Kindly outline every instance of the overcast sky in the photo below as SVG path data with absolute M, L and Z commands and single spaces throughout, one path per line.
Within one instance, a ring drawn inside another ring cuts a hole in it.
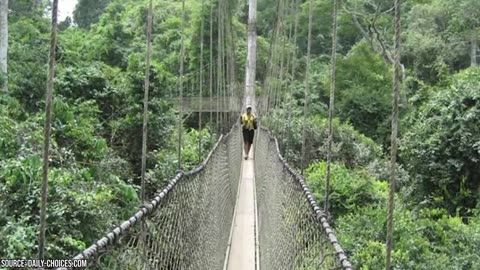
M 73 20 L 73 15 L 72 15 L 76 4 L 78 0 L 59 0 L 59 14 L 58 12 L 59 17 L 58 21 L 60 22 L 64 20 L 67 16 L 70 16 Z

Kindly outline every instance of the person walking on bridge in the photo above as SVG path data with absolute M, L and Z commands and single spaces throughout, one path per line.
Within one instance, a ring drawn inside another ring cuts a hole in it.
M 244 142 L 245 160 L 247 160 L 251 146 L 252 146 L 254 137 L 255 129 L 257 129 L 257 121 L 256 117 L 252 112 L 252 107 L 248 104 L 246 108 L 246 113 L 244 113 L 241 117 L 241 121 L 243 136 Z

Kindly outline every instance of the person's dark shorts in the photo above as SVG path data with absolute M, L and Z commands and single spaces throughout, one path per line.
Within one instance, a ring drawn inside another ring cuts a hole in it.
M 243 133 L 244 143 L 246 143 L 253 144 L 254 134 L 254 130 L 243 129 Z

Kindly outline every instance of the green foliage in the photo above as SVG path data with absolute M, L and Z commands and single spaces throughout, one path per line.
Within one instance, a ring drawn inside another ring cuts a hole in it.
M 441 210 L 433 208 L 419 212 L 412 212 L 404 208 L 401 203 L 397 203 L 394 217 L 395 221 L 393 263 L 393 269 L 413 269 L 417 270 L 438 269 L 473 269 L 480 261 L 480 257 L 476 252 L 472 252 L 480 243 L 480 228 L 476 220 L 468 225 L 464 224 L 459 217 L 451 217 Z M 357 269 L 380 269 L 385 268 L 385 245 L 386 211 L 382 205 L 366 205 L 354 212 L 338 217 L 336 225 L 337 236 Z
M 331 55 L 332 33 L 332 18 L 333 2 L 326 0 L 314 0 L 313 5 L 312 32 L 311 54 L 316 55 Z M 338 40 L 338 52 L 346 53 L 361 37 L 361 35 L 355 27 L 350 15 L 348 13 L 338 12 L 337 16 L 338 26 L 337 32 Z M 300 1 L 298 37 L 297 46 L 305 55 L 307 51 L 308 35 L 309 5 L 309 1 Z M 295 18 L 291 18 L 292 22 Z
M 382 205 L 386 203 L 387 193 L 387 183 L 377 180 L 370 176 L 366 170 L 359 169 L 353 170 L 348 170 L 342 163 L 333 163 L 331 169 L 331 188 L 329 197 L 330 211 L 338 217 L 347 213 L 352 213 L 365 205 Z M 325 192 L 326 162 L 323 161 L 311 164 L 306 170 L 305 174 L 309 185 L 318 201 L 325 202 Z
M 54 130 L 53 134 L 59 147 L 63 148 L 74 153 L 74 161 L 88 162 L 101 160 L 105 156 L 107 149 L 107 145 L 105 139 L 97 135 L 102 127 L 98 120 L 98 108 L 94 105 L 94 101 L 78 103 L 71 106 L 58 98 L 54 104 L 54 113 L 56 117 L 54 124 L 52 126 Z
M 335 160 L 344 162 L 347 167 L 352 168 L 358 166 L 366 166 L 371 162 L 382 155 L 380 147 L 371 140 L 358 132 L 351 125 L 340 123 L 339 119 L 335 119 L 334 124 L 335 131 L 334 136 L 333 156 Z M 285 156 L 295 165 L 299 166 L 300 160 L 300 151 L 302 143 L 303 116 L 301 110 L 287 105 L 285 109 L 279 109 L 274 111 L 269 117 L 265 117 L 262 121 L 263 124 L 271 128 L 278 137 Z M 328 119 L 320 116 L 312 116 L 307 119 L 305 124 L 306 130 L 306 154 L 307 152 L 306 164 L 318 160 L 325 160 L 327 156 Z
M 49 9 L 51 4 L 49 0 L 17 0 L 13 1 L 9 1 L 8 5 L 11 11 L 11 15 L 14 20 L 20 17 L 29 17 L 37 19 L 41 19 L 41 16 L 44 15 L 46 10 Z
M 182 151 L 181 155 L 182 163 L 181 169 L 187 171 L 194 168 L 207 157 L 209 149 L 211 149 L 215 142 L 209 128 L 202 129 L 201 133 L 194 129 L 183 130 L 182 139 Z M 151 184 L 155 186 L 161 186 L 170 180 L 176 173 L 175 173 L 178 168 L 178 130 L 175 130 L 168 139 L 166 147 L 153 151 L 150 158 L 154 160 L 156 165 L 150 172 Z M 202 157 L 199 156 L 199 137 L 202 136 Z
M 52 142 L 51 168 L 49 176 L 49 204 L 47 221 L 49 225 L 48 254 L 52 257 L 66 257 L 78 252 L 93 241 L 108 228 L 128 216 L 139 202 L 134 190 L 116 175 L 122 175 L 122 161 L 114 156 L 106 154 L 106 145 L 95 140 L 103 140 L 93 135 L 95 118 L 89 115 L 88 104 L 79 104 L 77 108 L 83 113 L 76 112 L 75 119 L 69 119 L 68 123 L 61 123 L 74 114 L 66 105 L 57 102 L 55 107 L 56 115 L 60 115 L 59 121 L 55 123 L 53 137 L 61 136 Z M 5 129 L 10 133 L 7 139 L 14 147 L 0 149 L 3 156 L 0 162 L 0 203 L 2 210 L 0 221 L 1 233 L 0 256 L 11 258 L 29 258 L 35 251 L 36 233 L 39 219 L 40 188 L 42 165 L 41 157 L 42 133 L 38 123 L 41 117 L 33 117 L 26 121 L 18 122 L 14 129 Z M 97 219 L 98 215 L 102 215 L 102 219 Z M 2 120 L 2 131 L 5 124 Z M 16 123 L 11 121 L 6 124 Z
M 103 11 L 110 2 L 110 0 L 100 0 L 102 1 L 94 0 L 81 0 L 78 1 L 73 14 L 75 22 L 79 27 L 84 28 L 88 28 L 94 23 L 98 22 L 99 18 Z
M 122 156 L 131 163 L 136 173 L 139 174 L 141 166 L 140 166 L 142 143 L 142 133 L 143 121 L 142 108 L 137 104 L 132 104 L 126 111 L 123 117 L 110 122 L 111 135 L 110 136 L 111 142 Z M 149 107 L 150 113 L 149 115 L 148 138 L 147 150 L 151 151 L 155 149 L 164 148 L 169 144 L 168 139 L 170 135 L 175 127 L 175 117 L 170 107 L 166 101 L 155 98 L 150 101 Z M 153 166 L 149 161 L 148 167 Z
M 449 86 L 434 93 L 424 106 L 417 108 L 408 120 L 411 127 L 402 139 L 401 154 L 403 161 L 412 175 L 411 185 L 416 198 L 420 200 L 426 199 L 433 205 L 445 207 L 452 213 L 460 210 L 462 214 L 466 214 L 468 208 L 478 207 L 479 200 L 480 174 L 478 163 L 480 159 L 479 137 L 480 117 L 480 85 L 478 81 L 480 69 L 476 68 L 467 70 L 453 77 Z
M 394 215 L 395 225 L 394 240 L 393 265 L 394 269 L 432 269 L 432 267 L 443 269 L 470 269 L 480 262 L 480 256 L 471 251 L 480 244 L 480 227 L 478 223 L 480 216 L 473 216 L 468 225 L 463 223 L 461 217 L 451 216 L 443 209 L 432 208 L 412 211 L 407 209 L 401 198 L 397 197 Z M 337 237 L 357 269 L 380 269 L 385 268 L 385 247 L 386 215 L 387 183 L 374 178 L 366 171 L 362 169 L 349 170 L 343 164 L 333 163 L 331 173 L 330 211 L 334 214 Z M 310 164 L 306 171 L 307 182 L 319 203 L 324 201 L 326 166 L 325 162 Z
M 410 66 L 415 74 L 418 78 L 429 83 L 436 83 L 445 79 L 453 71 L 458 71 L 467 67 L 470 65 L 471 41 L 472 37 L 477 38 L 480 23 L 478 13 L 480 9 L 479 2 L 474 0 L 465 0 L 452 2 L 447 0 L 437 0 L 426 3 L 420 3 L 413 5 L 408 14 L 407 20 L 409 25 L 405 35 L 406 39 L 404 45 L 404 62 Z
M 366 41 L 357 43 L 345 57 L 339 59 L 337 65 L 337 89 L 335 98 L 337 103 L 335 104 L 336 114 L 341 119 L 350 122 L 357 130 L 381 144 L 387 144 L 390 130 L 391 98 L 392 87 L 391 86 L 392 76 L 388 66 L 379 55 L 373 52 Z M 325 87 L 325 97 L 329 97 L 329 87 Z
M 77 27 L 67 20 L 59 26 L 50 162 L 47 255 L 53 258 L 69 257 L 85 248 L 114 225 L 131 215 L 139 203 L 138 192 L 142 140 L 145 33 L 148 0 L 83 0 L 78 3 L 74 16 Z M 452 77 L 451 74 L 470 65 L 470 43 L 480 27 L 477 0 L 407 0 L 404 4 L 402 62 L 406 68 L 409 103 L 403 108 L 410 111 L 402 122 L 401 165 L 397 176 L 401 190 L 396 211 L 394 262 L 396 269 L 473 269 L 480 262 L 475 252 L 479 245 L 480 215 L 473 209 L 479 207 L 479 96 L 478 69 L 468 70 Z M 391 51 L 392 12 L 380 12 L 391 8 L 392 2 L 381 0 L 347 0 L 338 15 L 339 37 L 336 104 L 334 131 L 331 204 L 339 239 L 358 269 L 382 269 L 384 265 L 385 202 L 389 165 L 379 144 L 386 146 L 389 140 L 391 101 L 391 64 L 378 53 L 378 46 L 360 38 L 369 38 L 359 32 L 353 20 L 354 13 L 367 31 L 376 26 L 387 50 Z M 9 2 L 9 93 L 0 95 L 0 258 L 30 258 L 35 253 L 38 230 L 45 91 L 50 27 L 49 20 L 50 0 L 17 0 Z M 323 202 L 327 134 L 328 130 L 327 111 L 330 71 L 331 17 L 332 1 L 314 0 L 312 59 L 310 78 L 310 113 L 303 123 L 304 64 L 307 40 L 308 2 L 300 1 L 297 45 L 286 42 L 282 55 L 298 52 L 297 69 L 293 78 L 271 81 L 277 86 L 289 85 L 285 103 L 262 120 L 279 138 L 284 156 L 297 167 L 300 163 L 301 135 L 305 123 L 308 180 L 318 200 Z M 153 53 L 150 94 L 147 157 L 147 183 L 149 196 L 174 175 L 178 165 L 176 123 L 178 115 L 168 97 L 177 96 L 181 26 L 181 1 L 154 1 Z M 262 94 L 272 47 L 270 38 L 275 28 L 277 1 L 259 1 L 257 67 L 257 93 Z M 201 131 L 203 156 L 199 157 L 199 134 L 191 117 L 184 122 L 182 169 L 187 170 L 196 166 L 214 144 L 216 135 L 211 122 Z M 187 1 L 185 39 L 187 75 L 199 72 L 201 1 Z M 243 83 L 246 54 L 246 6 L 239 2 L 229 1 L 229 13 L 233 15 L 232 33 L 234 38 L 236 83 Z M 208 63 L 210 55 L 210 15 L 216 17 L 218 1 L 205 2 L 204 63 Z M 213 57 L 217 60 L 218 24 L 213 20 Z M 292 13 L 282 18 L 285 27 L 295 19 Z M 193 96 L 197 94 L 189 90 L 183 93 Z M 0 74 L 0 85 L 6 79 Z M 403 167 L 414 177 L 409 178 Z
M 21 102 L 28 111 L 34 111 L 39 109 L 38 103 L 43 97 L 46 85 L 47 71 L 46 67 L 48 52 L 48 21 L 43 19 L 23 18 L 9 25 L 10 41 L 9 46 L 8 57 L 11 61 L 8 62 L 9 92 Z
M 0 88 L 2 88 L 5 84 L 7 81 L 7 74 L 6 74 L 2 72 L 0 72 Z
M 1 113 L 0 118 L 0 159 L 4 159 L 14 157 L 19 147 L 19 145 L 17 141 L 16 134 L 17 125 L 15 121 L 9 117 Z
M 7 258 L 31 258 L 31 251 L 34 247 L 34 243 L 37 237 L 37 230 L 36 226 L 32 226 L 27 223 L 29 217 L 24 217 L 19 220 L 9 220 L 6 224 L 2 224 L 2 228 L 0 230 L 0 240 L 3 244 L 2 243 L 3 248 L 2 255 Z

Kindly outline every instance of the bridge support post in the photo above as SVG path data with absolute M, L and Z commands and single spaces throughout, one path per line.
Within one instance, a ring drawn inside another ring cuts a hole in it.
M 252 105 L 252 112 L 256 113 L 255 93 L 256 69 L 256 18 L 257 0 L 249 0 L 249 7 L 248 30 L 248 37 L 247 44 L 248 48 L 247 55 L 246 78 L 245 85 L 245 105 Z

